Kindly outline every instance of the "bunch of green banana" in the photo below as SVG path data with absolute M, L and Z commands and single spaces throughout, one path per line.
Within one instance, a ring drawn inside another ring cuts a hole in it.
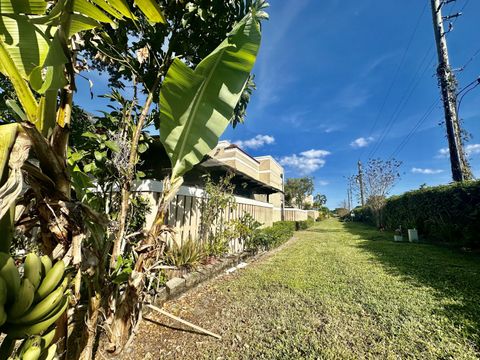
M 52 343 L 55 337 L 56 328 L 52 328 L 42 336 L 37 335 L 29 337 L 23 341 L 16 351 L 14 353 L 15 339 L 8 336 L 5 338 L 0 349 L 0 360 L 51 360 L 56 358 L 57 345 Z
M 0 253 L 0 331 L 6 334 L 10 338 L 15 339 L 28 338 L 42 333 L 52 325 L 64 312 L 68 305 L 68 287 L 69 281 L 65 274 L 65 265 L 62 260 L 58 261 L 52 266 L 51 260 L 46 256 L 38 257 L 34 252 L 27 255 L 24 264 L 24 274 L 22 279 L 12 258 L 8 254 Z

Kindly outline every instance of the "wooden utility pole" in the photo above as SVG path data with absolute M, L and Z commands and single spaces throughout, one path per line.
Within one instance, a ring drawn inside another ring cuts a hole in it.
M 358 178 L 360 193 L 361 206 L 363 207 L 365 205 L 364 192 L 363 174 L 362 165 L 361 161 L 359 159 L 358 164 Z
M 457 182 L 461 182 L 472 178 L 472 174 L 463 150 L 461 133 L 457 110 L 456 81 L 455 76 L 451 69 L 449 61 L 446 34 L 444 28 L 444 18 L 442 15 L 442 6 L 447 2 L 444 0 L 431 0 L 433 22 L 438 58 L 437 76 L 441 90 L 444 108 L 446 129 L 449 146 L 451 168 L 453 180 Z M 448 17 L 451 18 L 461 15 L 459 14 Z

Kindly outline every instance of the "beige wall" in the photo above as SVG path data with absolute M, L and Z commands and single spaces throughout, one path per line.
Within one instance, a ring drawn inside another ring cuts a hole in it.
M 260 180 L 281 191 L 283 191 L 283 177 L 284 171 L 282 167 L 270 156 L 262 156 L 255 158 L 259 163 Z
M 221 141 L 213 151 L 209 155 L 217 160 L 221 161 L 230 166 L 240 171 L 254 179 L 258 180 L 280 191 L 283 191 L 283 185 L 284 171 L 282 166 L 276 162 L 274 158 L 270 156 L 262 156 L 253 158 L 239 148 L 237 147 L 231 147 L 230 143 L 226 141 Z M 271 203 L 275 205 L 277 203 Z
M 294 208 L 285 208 L 284 211 L 284 220 L 287 221 L 306 221 L 308 218 L 308 211 L 306 210 L 302 210 Z
M 217 146 L 209 155 L 217 160 L 221 161 L 239 171 L 240 171 L 254 179 L 260 180 L 259 171 L 259 162 L 245 153 L 239 149 L 234 147 L 232 149 L 227 147 L 231 144 L 227 142 L 220 142 Z
M 269 195 L 269 203 L 275 206 L 276 207 L 281 207 L 284 202 L 284 194 L 282 193 L 275 193 Z

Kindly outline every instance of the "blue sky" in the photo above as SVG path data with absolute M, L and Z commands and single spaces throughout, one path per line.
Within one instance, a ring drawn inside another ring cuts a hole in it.
M 392 193 L 398 193 L 417 188 L 424 183 L 431 185 L 451 182 L 449 159 L 441 153 L 447 145 L 443 127 L 438 125 L 443 117 L 435 75 L 436 58 L 429 0 L 361 0 L 270 0 L 270 21 L 264 23 L 262 47 L 254 70 L 258 89 L 254 94 L 249 109 L 246 123 L 225 133 L 223 139 L 241 143 L 253 156 L 270 154 L 284 165 L 287 177 L 314 176 L 316 191 L 327 195 L 329 207 L 334 208 L 346 197 L 346 177 L 353 174 L 358 160 L 366 161 L 369 156 L 389 158 L 418 122 L 419 127 L 395 158 L 403 162 L 401 179 Z M 468 63 L 467 67 L 457 74 L 460 88 L 480 76 L 480 23 L 478 19 L 480 4 L 479 0 L 459 0 L 444 7 L 445 15 L 464 8 L 464 14 L 455 24 L 454 31 L 448 35 L 450 56 L 453 67 L 459 68 Z M 461 110 L 465 129 L 473 135 L 469 145 L 472 168 L 476 176 L 480 176 L 480 86 L 465 96 Z M 91 111 L 104 108 L 105 100 L 96 98 L 91 102 L 88 93 L 88 82 L 80 79 L 77 101 Z M 96 95 L 108 93 L 104 77 L 90 72 Z
M 449 159 L 441 152 L 447 145 L 443 127 L 438 124 L 443 117 L 435 75 L 436 58 L 429 0 L 385 1 L 361 0 L 298 0 L 294 1 L 271 0 L 270 21 L 265 23 L 262 48 L 254 71 L 258 87 L 249 106 L 246 124 L 227 131 L 223 138 L 241 143 L 253 155 L 271 154 L 284 165 L 287 177 L 310 175 L 315 177 L 316 191 L 327 195 L 329 207 L 335 208 L 346 196 L 346 177 L 354 173 L 358 159 L 365 161 L 370 156 L 388 159 L 420 120 L 420 126 L 395 158 L 403 162 L 401 179 L 391 193 L 398 193 L 417 188 L 424 183 L 431 185 L 451 182 Z M 457 20 L 448 38 L 451 61 L 454 68 L 461 68 L 480 48 L 478 38 L 480 31 L 480 1 L 458 0 L 444 8 L 445 15 L 458 11 L 465 6 L 462 17 Z M 476 176 L 480 176 L 480 86 L 464 97 L 461 109 L 465 129 L 474 136 L 469 143 L 471 165 Z M 480 52 L 458 76 L 460 89 L 480 76 Z

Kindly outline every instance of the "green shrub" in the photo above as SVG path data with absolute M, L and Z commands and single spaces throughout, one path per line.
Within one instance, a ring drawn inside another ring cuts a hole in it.
M 366 207 L 360 207 L 353 209 L 354 215 L 353 221 L 366 223 L 367 224 L 374 226 L 376 226 L 376 221 L 375 216 L 371 208 L 364 206 Z
M 249 250 L 259 251 L 257 250 L 269 250 L 274 248 L 282 244 L 292 237 L 296 227 L 296 221 L 279 221 L 281 222 L 276 222 L 270 227 L 257 230 L 257 231 L 254 237 L 251 241 L 251 247 Z
M 388 230 L 394 230 L 400 226 L 404 229 L 413 228 L 417 229 L 421 237 L 429 241 L 476 248 L 480 248 L 480 181 L 469 182 L 426 188 L 408 192 L 402 195 L 392 197 L 387 200 L 382 212 L 383 225 Z M 373 214 L 369 213 L 368 209 L 355 210 L 355 221 L 372 222 Z
M 311 219 L 304 221 L 284 221 L 276 222 L 270 227 L 256 230 L 254 235 L 248 244 L 247 250 L 254 251 L 265 250 L 269 250 L 279 246 L 291 238 L 295 230 L 303 230 L 313 226 L 315 220 Z
M 261 225 L 261 224 L 253 218 L 253 216 L 247 213 L 240 218 L 231 222 L 234 231 L 233 235 L 240 240 L 240 242 L 244 244 L 244 249 L 248 251 L 256 249 L 255 239 Z
M 231 238 L 231 233 L 229 228 L 224 228 L 220 233 L 216 234 L 209 239 L 204 245 L 203 250 L 206 256 L 219 257 L 223 256 L 229 252 L 229 245 Z
M 189 238 L 188 240 L 179 245 L 174 241 L 171 247 L 167 250 L 166 255 L 166 260 L 167 264 L 181 268 L 181 267 L 188 268 L 195 268 L 200 262 L 205 255 L 204 251 L 201 244 Z

